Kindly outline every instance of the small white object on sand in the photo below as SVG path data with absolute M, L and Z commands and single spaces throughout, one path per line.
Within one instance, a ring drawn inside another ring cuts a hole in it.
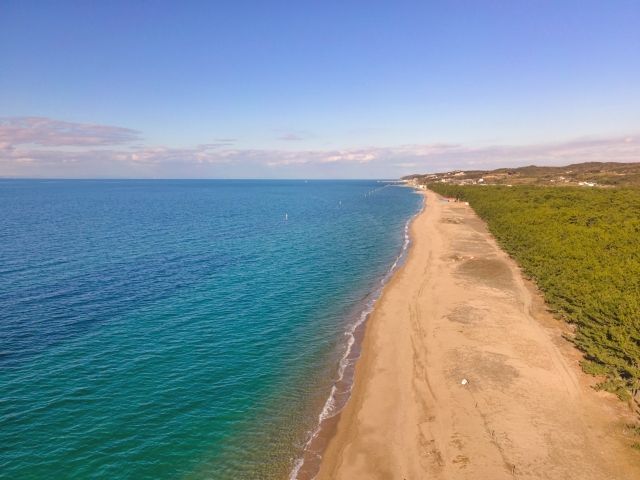
M 465 378 L 464 377 L 461 381 L 462 386 L 463 385 L 466 385 L 468 382 L 469 381 Z

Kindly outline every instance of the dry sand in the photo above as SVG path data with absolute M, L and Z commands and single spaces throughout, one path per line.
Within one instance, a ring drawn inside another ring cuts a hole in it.
M 542 300 L 531 284 L 524 280 L 514 262 L 500 249 L 471 208 L 461 203 L 445 203 L 431 191 L 427 193 L 427 206 L 411 225 L 413 244 L 406 263 L 387 286 L 367 326 L 362 355 L 357 365 L 354 392 L 338 421 L 336 431 L 325 452 L 318 479 L 492 479 L 640 479 L 640 456 L 623 436 L 623 425 L 632 418 L 625 405 L 610 395 L 592 390 L 594 380 L 581 372 L 578 365 L 580 356 L 561 335 L 568 328 L 545 312 Z

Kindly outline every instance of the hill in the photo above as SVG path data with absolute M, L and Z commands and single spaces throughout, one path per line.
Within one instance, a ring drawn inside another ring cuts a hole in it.
M 604 187 L 621 186 L 640 186 L 640 163 L 586 162 L 559 167 L 547 166 L 527 166 L 515 168 L 502 168 L 494 170 L 477 170 L 463 171 L 459 170 L 440 173 L 410 175 L 402 178 L 404 180 L 419 184 L 436 183 L 447 183 L 455 185 L 483 184 L 506 185 L 583 186 L 596 186 Z

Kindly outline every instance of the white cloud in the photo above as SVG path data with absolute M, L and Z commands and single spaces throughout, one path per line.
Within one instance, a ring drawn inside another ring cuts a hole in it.
M 45 146 L 95 146 L 124 144 L 139 139 L 138 132 L 127 128 L 103 125 L 69 122 L 42 117 L 6 117 L 0 119 L 0 144 L 7 144 L 18 145 L 31 144 Z
M 402 145 L 394 147 L 375 147 L 334 150 L 312 150 L 242 149 L 232 148 L 233 139 L 226 139 L 189 148 L 174 148 L 163 146 L 134 147 L 118 146 L 138 137 L 135 131 L 118 127 L 78 124 L 34 117 L 23 117 L 19 120 L 0 121 L 0 176 L 71 177 L 113 176 L 124 177 L 283 177 L 312 178 L 316 177 L 391 178 L 411 173 L 432 172 L 457 168 L 468 169 L 479 169 L 530 164 L 560 165 L 587 161 L 618 162 L 640 161 L 640 145 L 635 136 L 593 137 L 546 144 L 473 146 L 439 143 Z

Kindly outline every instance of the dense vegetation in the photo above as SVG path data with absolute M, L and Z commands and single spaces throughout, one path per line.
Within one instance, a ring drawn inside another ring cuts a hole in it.
M 590 373 L 605 376 L 599 387 L 616 393 L 621 399 L 640 398 L 640 189 L 604 189 L 519 186 L 457 186 L 439 183 L 428 186 L 437 193 L 467 201 L 487 223 L 490 230 L 504 249 L 518 261 L 525 273 L 535 280 L 552 309 L 567 320 L 578 325 L 574 341 L 585 354 L 583 368 Z

